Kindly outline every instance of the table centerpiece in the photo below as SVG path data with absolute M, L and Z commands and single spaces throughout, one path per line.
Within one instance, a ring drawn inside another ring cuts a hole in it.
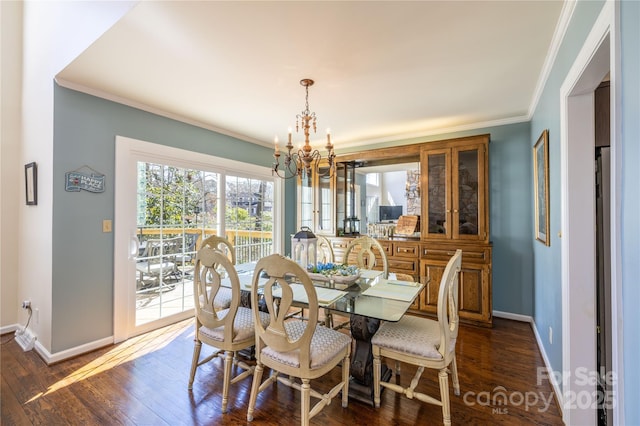
M 307 267 L 307 272 L 312 280 L 338 283 L 345 284 L 350 284 L 356 281 L 360 276 L 360 271 L 356 266 L 350 265 L 340 264 L 329 262 L 325 263 L 319 262 L 316 264 L 309 264 Z

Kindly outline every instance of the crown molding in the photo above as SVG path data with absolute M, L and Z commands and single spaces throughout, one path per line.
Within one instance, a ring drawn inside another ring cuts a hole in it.
M 62 87 L 94 96 L 128 106 L 157 115 L 208 130 L 244 141 L 271 148 L 273 145 L 270 143 L 224 129 L 213 126 L 212 125 L 177 114 L 172 113 L 135 101 L 98 90 L 81 85 L 56 77 L 55 82 Z
M 554 64 L 561 45 L 564 38 L 577 4 L 577 0 L 564 1 L 562 10 L 555 29 L 553 37 L 546 56 L 545 61 L 536 86 L 528 112 L 528 120 L 532 119 Z

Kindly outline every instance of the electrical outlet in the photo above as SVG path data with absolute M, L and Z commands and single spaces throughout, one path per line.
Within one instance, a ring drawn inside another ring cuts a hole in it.
M 30 309 L 31 307 L 31 302 L 30 300 L 26 300 L 22 302 L 22 308 L 25 309 Z
M 112 232 L 112 221 L 107 219 L 106 219 L 102 221 L 102 232 L 104 233 L 108 233 Z
M 549 326 L 549 343 L 552 344 L 553 344 L 553 330 L 551 326 Z

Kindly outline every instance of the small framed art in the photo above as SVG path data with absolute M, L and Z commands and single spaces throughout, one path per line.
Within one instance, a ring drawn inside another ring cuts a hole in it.
M 545 129 L 533 147 L 534 186 L 535 220 L 535 238 L 549 247 L 550 245 L 549 193 L 549 170 L 548 141 L 548 129 Z

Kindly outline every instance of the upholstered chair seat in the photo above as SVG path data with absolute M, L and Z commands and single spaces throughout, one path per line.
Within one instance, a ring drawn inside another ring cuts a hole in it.
M 247 421 L 253 421 L 258 394 L 272 383 L 281 383 L 301 391 L 301 424 L 305 426 L 309 424 L 310 419 L 320 412 L 338 393 L 342 392 L 342 406 L 346 408 L 348 401 L 349 371 L 350 367 L 351 339 L 348 335 L 318 324 L 318 315 L 319 307 L 316 291 L 306 271 L 293 261 L 278 255 L 273 255 L 260 259 L 255 270 L 252 285 L 252 308 L 254 315 L 256 352 L 256 364 L 247 414 Z M 300 321 L 296 319 L 288 319 L 287 314 L 293 305 L 292 277 L 303 286 L 308 302 L 308 321 Z M 326 393 L 322 394 L 311 387 L 310 381 L 326 374 L 341 364 L 342 380 Z M 262 273 L 269 277 L 263 288 L 263 305 L 268 310 L 270 321 L 266 328 L 259 320 L 258 285 Z M 262 376 L 265 366 L 271 370 L 271 375 L 262 383 Z M 311 397 L 320 400 L 311 406 Z M 282 415 L 286 415 L 286 406 Z
M 396 351 L 431 359 L 442 359 L 443 357 L 439 351 L 440 343 L 440 335 L 438 322 L 427 318 L 418 317 L 407 315 L 398 323 L 387 322 L 383 323 L 372 339 L 372 343 L 381 347 L 385 347 Z M 455 343 L 456 339 L 450 339 L 449 344 L 449 351 L 455 350 Z
M 225 253 L 206 244 L 197 252 L 194 273 L 195 331 L 195 342 L 188 388 L 192 389 L 197 368 L 224 353 L 224 371 L 222 379 L 223 387 L 221 408 L 223 413 L 227 412 L 229 386 L 254 373 L 254 367 L 236 358 L 236 352 L 253 346 L 255 342 L 255 320 L 263 327 L 269 326 L 269 316 L 261 311 L 254 315 L 251 309 L 240 306 L 240 284 L 236 270 Z M 203 343 L 219 350 L 200 361 L 201 347 Z M 232 364 L 239 366 L 243 371 L 232 378 Z M 229 299 L 227 306 L 220 309 L 218 301 L 226 299 L 221 294 Z M 208 380 L 220 380 L 218 378 Z
M 253 338 L 255 332 L 252 312 L 250 308 L 239 307 L 236 314 L 233 324 L 235 334 L 232 339 L 232 342 L 246 341 L 248 339 Z M 224 330 L 224 326 L 220 326 L 212 329 L 203 325 L 200 328 L 200 334 L 214 340 L 220 342 L 224 342 L 225 337 Z M 269 317 L 265 312 L 260 312 L 260 321 L 263 326 L 267 326 L 269 322 Z M 224 309 L 217 312 L 220 317 L 224 317 L 229 313 L 229 309 Z
M 459 321 L 458 314 L 458 285 L 461 266 L 462 251 L 458 249 L 447 264 L 438 288 L 437 320 L 406 315 L 400 321 L 383 323 L 371 340 L 374 365 L 374 405 L 380 407 L 381 386 L 410 398 L 441 406 L 444 425 L 451 425 L 448 378 L 449 373 L 451 373 L 455 395 L 460 395 L 455 352 Z M 425 368 L 439 370 L 440 400 L 415 390 Z M 382 358 L 394 360 L 396 364 L 395 372 L 396 378 L 395 383 L 381 381 Z M 419 367 L 414 376 L 406 387 L 401 385 L 402 378 L 398 377 L 400 361 Z

